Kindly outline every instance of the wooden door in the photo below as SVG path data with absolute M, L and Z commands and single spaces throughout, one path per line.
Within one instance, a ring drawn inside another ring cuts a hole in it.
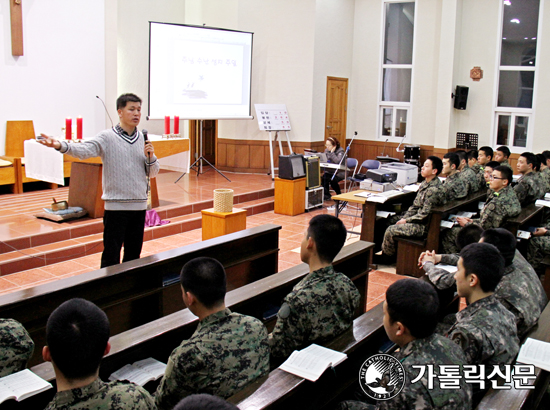
M 203 128 L 202 133 L 203 141 L 203 157 L 213 165 L 215 166 L 216 156 L 216 150 L 217 120 L 202 120 Z M 192 163 L 199 157 L 200 153 L 200 128 L 201 121 L 197 120 L 192 120 L 189 122 L 190 144 Z
M 329 137 L 333 137 L 337 139 L 344 149 L 346 144 L 345 140 L 346 136 L 347 105 L 348 87 L 348 79 L 346 78 L 327 77 L 326 115 L 325 116 L 325 140 Z

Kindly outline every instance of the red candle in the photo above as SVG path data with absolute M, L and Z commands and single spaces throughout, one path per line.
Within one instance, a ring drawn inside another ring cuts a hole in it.
M 166 135 L 170 134 L 170 116 L 165 116 L 165 133 Z
M 77 117 L 77 139 L 82 139 L 83 127 L 83 121 L 82 117 Z
M 179 116 L 175 116 L 174 119 L 174 134 L 179 134 Z
M 70 118 L 66 118 L 66 124 L 65 129 L 66 133 L 65 136 L 66 140 L 71 140 L 72 138 L 72 119 Z

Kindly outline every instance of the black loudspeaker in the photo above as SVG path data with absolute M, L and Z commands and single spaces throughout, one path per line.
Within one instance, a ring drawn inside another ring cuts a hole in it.
M 279 172 L 278 177 L 282 179 L 287 179 L 292 180 L 305 177 L 306 175 L 305 163 L 303 155 L 298 155 L 294 154 L 289 156 L 281 155 L 279 157 Z
M 306 165 L 306 189 L 309 189 L 319 187 L 321 184 L 320 159 L 316 156 L 305 157 Z
M 455 98 L 454 103 L 454 109 L 465 110 L 466 108 L 469 89 L 469 88 L 465 86 L 457 86 L 456 89 L 454 97 Z

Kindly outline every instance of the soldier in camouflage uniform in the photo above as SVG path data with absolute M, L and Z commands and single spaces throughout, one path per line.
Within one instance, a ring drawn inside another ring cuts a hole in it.
M 488 195 L 485 205 L 481 211 L 479 219 L 461 218 L 457 218 L 457 223 L 461 226 L 448 229 L 442 230 L 442 243 L 443 253 L 451 254 L 457 252 L 456 243 L 456 237 L 461 227 L 470 223 L 474 223 L 480 225 L 484 230 L 488 229 L 501 227 L 507 219 L 518 215 L 521 211 L 521 206 L 518 199 L 513 190 L 509 185 L 512 179 L 512 173 L 510 168 L 499 166 L 493 171 L 490 188 L 494 191 L 492 195 Z
M 447 175 L 443 184 L 443 188 L 445 191 L 445 202 L 447 202 L 456 199 L 461 199 L 467 196 L 468 192 L 468 187 L 464 179 L 461 178 L 459 174 L 458 168 L 460 164 L 459 157 L 456 153 L 451 152 L 444 155 L 442 173 Z
M 47 346 L 43 349 L 44 360 L 53 362 L 56 375 L 57 393 L 45 410 L 64 410 L 68 409 L 85 410 L 97 409 L 102 410 L 152 410 L 156 409 L 153 399 L 145 389 L 132 383 L 117 382 L 105 383 L 98 376 L 101 358 L 110 351 L 110 345 L 108 341 L 110 331 L 108 319 L 104 312 L 92 303 L 83 299 L 71 299 L 58 307 L 49 317 L 46 329 Z
M 270 336 L 271 354 L 275 358 L 284 359 L 295 350 L 301 349 L 313 343 L 322 343 L 348 329 L 352 323 L 355 311 L 359 305 L 360 295 L 352 281 L 346 275 L 334 271 L 332 261 L 344 245 L 347 233 L 342 221 L 330 215 L 318 215 L 311 219 L 301 244 L 301 260 L 309 265 L 310 273 L 293 288 L 292 292 L 287 295 L 277 315 L 277 320 L 274 330 Z
M 545 257 L 550 255 L 550 220 L 545 227 L 538 228 L 533 234 L 529 241 L 527 255 L 527 260 L 540 277 L 543 273 L 542 261 Z
M 541 154 L 539 154 L 541 163 L 540 168 L 540 174 L 543 180 L 545 181 L 546 185 L 546 192 L 550 192 L 550 166 L 549 168 L 548 164 L 550 161 L 550 151 L 545 151 Z
M 494 292 L 495 297 L 500 301 L 503 306 L 515 316 L 518 337 L 521 338 L 537 323 L 541 313 L 541 309 L 539 303 L 539 290 L 531 280 L 513 263 L 516 251 L 516 239 L 513 234 L 503 228 L 484 230 L 482 237 L 483 243 L 487 243 L 495 245 L 505 261 L 505 266 L 503 275 Z
M 460 176 L 464 181 L 467 185 L 468 193 L 469 194 L 479 191 L 480 187 L 480 182 L 477 175 L 468 165 L 467 155 L 465 151 L 461 150 L 455 152 L 459 155 L 460 160 L 460 164 L 459 168 L 460 172 Z
M 443 167 L 441 159 L 431 155 L 425 162 L 422 168 L 421 173 L 425 180 L 421 183 L 412 206 L 403 214 L 394 216 L 389 222 L 394 224 L 386 229 L 382 245 L 383 256 L 375 255 L 375 263 L 380 263 L 384 258 L 391 257 L 396 254 L 395 239 L 396 236 L 412 237 L 424 237 L 427 233 L 427 226 L 433 207 L 439 206 L 445 202 L 445 190 L 441 189 L 442 184 L 438 176 L 441 172 Z
M 486 186 L 484 178 L 484 165 L 481 165 L 478 161 L 478 157 L 479 155 L 477 150 L 473 149 L 467 152 L 468 164 L 469 168 L 474 172 L 478 180 L 478 184 L 479 190 Z
M 28 361 L 32 355 L 34 350 L 34 343 L 27 331 L 20 323 L 12 319 L 0 319 L 0 378 L 25 369 Z
M 269 348 L 267 330 L 258 319 L 231 312 L 225 305 L 224 301 L 226 290 L 226 275 L 223 266 L 213 258 L 200 257 L 187 262 L 182 269 L 180 277 L 184 304 L 199 318 L 199 325 L 191 338 L 182 342 L 170 355 L 165 373 L 156 392 L 155 398 L 158 409 L 171 409 L 183 398 L 191 394 L 206 393 L 226 398 L 237 392 L 251 382 L 269 372 Z
M 433 333 L 437 322 L 438 300 L 434 289 L 425 282 L 413 279 L 404 279 L 396 282 L 387 289 L 384 305 L 384 327 L 390 340 L 396 343 L 401 348 L 394 355 L 405 367 L 405 384 L 402 391 L 394 398 L 378 402 L 376 406 L 356 401 L 347 401 L 339 404 L 338 409 L 343 410 L 370 409 L 393 410 L 414 409 L 418 410 L 439 409 L 451 410 L 460 409 L 469 410 L 472 404 L 472 390 L 463 377 L 456 388 L 444 389 L 439 386 L 439 377 L 433 381 L 433 388 L 428 389 L 428 370 L 419 381 L 414 384 L 410 382 L 416 379 L 421 370 L 412 365 L 433 365 L 434 374 L 440 375 L 439 365 L 463 365 L 466 359 L 460 348 L 450 340 L 440 335 Z
M 499 162 L 500 165 L 505 166 L 512 168 L 508 160 L 511 153 L 508 147 L 504 146 L 500 146 L 502 147 L 499 147 L 495 150 L 493 160 Z
M 466 364 L 480 364 L 493 365 L 510 364 L 519 350 L 519 341 L 517 334 L 514 315 L 501 304 L 493 293 L 502 277 L 504 270 L 504 260 L 494 245 L 483 243 L 476 243 L 467 246 L 461 250 L 458 265 L 458 270 L 455 275 L 458 295 L 466 298 L 467 307 L 444 321 L 452 324 L 446 331 L 447 336 L 462 348 L 466 356 Z M 438 326 L 440 332 L 445 326 Z M 491 260 L 491 264 L 486 263 Z
M 514 190 L 522 207 L 524 207 L 533 203 L 538 199 L 543 198 L 545 194 L 544 190 L 544 186 L 534 172 L 533 168 L 536 162 L 536 158 L 534 154 L 529 152 L 523 152 L 519 158 L 517 164 L 517 168 L 521 175 L 514 188 Z

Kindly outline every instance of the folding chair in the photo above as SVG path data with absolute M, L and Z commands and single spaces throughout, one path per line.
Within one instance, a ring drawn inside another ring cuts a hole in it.
M 364 168 L 365 169 L 365 173 L 370 169 L 379 169 L 380 167 L 380 162 L 376 160 L 365 160 L 361 165 L 360 169 L 359 167 L 359 172 L 362 172 Z M 364 180 L 356 177 L 356 173 L 354 172 L 353 176 L 348 178 L 349 181 L 353 181 L 349 189 L 349 191 L 351 191 L 357 186 Z

